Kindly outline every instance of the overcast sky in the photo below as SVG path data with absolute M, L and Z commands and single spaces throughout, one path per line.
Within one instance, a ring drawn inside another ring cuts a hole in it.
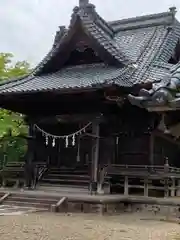
M 9 52 L 13 53 L 17 60 L 27 60 L 33 65 L 38 63 L 50 49 L 53 41 L 54 35 L 59 25 L 68 25 L 73 7 L 78 4 L 78 0 L 0 0 L 0 52 Z M 98 12 L 105 20 L 115 20 L 123 18 L 132 17 L 145 14 L 162 12 L 163 11 L 167 11 L 170 6 L 176 6 L 178 11 L 177 17 L 180 21 L 180 0 L 124 0 L 126 1 L 118 0 L 91 0 L 91 3 L 95 4 Z

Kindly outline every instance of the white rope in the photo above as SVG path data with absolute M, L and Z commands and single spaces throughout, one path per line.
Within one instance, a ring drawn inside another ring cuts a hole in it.
M 36 124 L 34 124 L 34 126 L 37 130 L 41 132 L 43 136 L 48 137 L 50 137 L 54 139 L 66 139 L 76 136 L 74 135 L 78 135 L 85 131 L 92 123 L 93 122 L 90 122 L 81 129 L 73 133 L 66 135 L 54 135 L 47 132 L 42 129 Z

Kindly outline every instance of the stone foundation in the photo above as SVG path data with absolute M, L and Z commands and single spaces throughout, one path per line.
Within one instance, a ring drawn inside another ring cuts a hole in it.
M 120 214 L 125 212 L 130 213 L 140 213 L 144 215 L 145 216 L 153 217 L 157 217 L 174 218 L 179 219 L 180 217 L 180 209 L 179 207 L 165 206 L 160 205 L 140 204 L 136 204 L 110 203 L 101 203 L 103 204 L 90 203 L 68 202 L 66 208 L 62 209 L 62 208 L 58 210 L 61 212 L 65 211 L 63 212 L 90 213 L 95 213 L 103 215 L 104 214 L 109 214 L 111 215 L 116 214 Z

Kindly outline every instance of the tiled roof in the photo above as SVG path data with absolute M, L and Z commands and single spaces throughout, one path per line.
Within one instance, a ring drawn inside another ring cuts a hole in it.
M 83 65 L 65 68 L 55 73 L 46 75 L 39 76 L 27 77 L 18 81 L 8 83 L 0 86 L 0 94 L 17 93 L 30 92 L 34 92 L 48 90 L 46 91 L 57 90 L 65 90 L 71 88 L 86 88 L 93 87 L 106 86 L 110 84 L 116 84 L 120 86 L 127 87 L 131 87 L 132 83 L 128 79 L 129 75 L 128 75 L 132 68 L 123 68 L 111 67 L 104 64 L 91 64 L 89 65 Z
M 91 35 L 97 40 L 100 45 L 104 47 L 107 51 L 119 61 L 125 65 L 130 64 L 132 63 L 131 59 L 126 56 L 126 54 L 121 46 L 117 45 L 113 38 L 114 33 L 111 29 L 112 33 L 111 35 L 109 31 L 105 31 L 102 25 L 104 25 L 105 24 L 100 17 L 94 10 L 94 6 L 92 5 L 90 5 L 92 9 L 91 10 L 89 14 L 87 14 L 89 8 L 87 9 L 85 8 L 79 11 L 78 14 L 82 21 L 84 26 Z M 96 15 L 95 19 L 94 20 L 94 15 Z
M 175 10 L 174 8 L 173 12 L 171 8 L 170 11 L 166 12 L 141 16 L 130 18 L 113 21 L 108 22 L 109 26 L 116 32 L 120 31 L 124 30 L 123 31 L 135 29 L 145 28 L 153 26 L 166 25 L 171 25 L 172 21 L 172 13 L 173 15 Z
M 113 41 L 114 32 L 112 28 L 99 16 L 95 10 L 95 6 L 93 4 L 89 4 L 83 8 L 76 7 L 73 9 L 73 13 L 72 15 L 70 24 L 68 29 L 63 29 L 65 28 L 61 26 L 61 30 L 57 32 L 59 36 L 59 42 L 55 40 L 55 43 L 50 51 L 35 69 L 34 72 L 36 74 L 41 71 L 44 67 L 59 51 L 60 46 L 61 46 L 64 41 L 67 41 L 68 37 L 69 34 L 70 36 L 71 31 L 76 25 L 76 24 L 80 18 L 81 24 L 83 27 L 86 33 L 95 39 L 99 45 L 120 63 L 126 65 L 130 64 L 133 62 L 125 54 L 120 46 L 117 46 L 114 40 Z
M 118 47 L 123 48 L 126 53 L 132 60 L 132 61 L 137 62 L 140 57 L 144 52 L 145 49 L 152 39 L 156 32 L 156 27 L 153 26 L 153 27 L 137 29 L 124 31 L 121 31 L 116 34 L 115 33 L 114 40 L 115 42 Z
M 153 19 L 153 15 L 150 15 L 150 19 L 148 21 L 148 17 L 144 17 L 138 18 L 140 23 L 137 23 L 135 28 L 133 22 L 126 20 L 128 30 L 119 30 L 115 35 L 115 40 L 117 44 L 121 46 L 128 57 L 138 65 L 138 68 L 135 70 L 131 80 L 134 84 L 138 84 L 142 82 L 151 81 L 159 81 L 168 71 L 163 68 L 163 63 L 167 63 L 172 55 L 177 43 L 180 38 L 180 24 L 176 20 L 172 23 L 172 14 L 170 19 L 170 13 L 164 13 L 164 18 L 162 14 L 155 14 L 155 20 Z M 145 18 L 147 22 L 147 26 L 142 22 L 140 20 Z M 161 21 L 156 17 L 161 15 Z M 157 61 L 159 63 L 159 67 L 155 66 Z M 156 19 L 159 25 L 155 24 L 154 23 Z M 169 26 L 170 20 L 171 18 L 171 26 Z M 121 20 L 119 26 L 122 24 Z M 168 25 L 163 25 L 165 23 Z
M 11 92 L 50 90 L 54 89 L 75 88 L 91 87 L 97 84 L 103 84 L 112 82 L 120 86 L 130 86 L 137 85 L 141 83 L 167 81 L 167 77 L 170 73 L 172 65 L 167 63 L 172 55 L 177 43 L 180 38 L 180 24 L 175 18 L 175 9 L 171 8 L 169 12 L 162 13 L 127 19 L 111 22 L 107 22 L 99 16 L 93 4 L 88 4 L 84 7 L 75 7 L 72 15 L 70 27 L 67 29 L 61 25 L 60 30 L 57 32 L 53 46 L 51 50 L 38 66 L 34 70 L 30 76 L 18 81 L 7 83 L 4 85 L 0 85 L 0 93 Z M 72 34 L 72 30 L 79 22 L 83 27 L 84 31 L 88 35 L 107 53 L 120 64 L 115 67 L 95 65 L 68 68 L 64 68 L 58 72 L 46 75 L 42 75 L 43 73 L 42 69 L 57 55 L 64 42 L 68 40 Z M 76 78 L 76 73 L 81 77 Z M 117 73 L 118 77 L 113 76 Z M 106 77 L 108 74 L 108 82 Z

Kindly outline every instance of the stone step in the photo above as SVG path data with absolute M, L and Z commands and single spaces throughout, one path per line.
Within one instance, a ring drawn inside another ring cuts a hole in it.
M 0 213 L 5 212 L 3 211 L 9 212 L 18 210 L 19 211 L 28 210 L 26 209 L 30 210 L 28 209 L 34 209 L 34 208 L 23 206 L 19 207 L 21 206 L 7 205 L 0 205 Z
M 47 192 L 47 194 L 43 194 L 43 196 L 38 196 L 38 198 L 36 194 L 28 194 L 23 192 L 21 193 L 14 193 L 9 196 L 10 199 L 10 197 L 17 198 L 27 198 L 33 201 L 35 199 L 44 200 L 51 201 L 51 200 L 55 201 L 57 200 L 57 196 L 49 196 Z
M 29 207 L 23 206 L 1 205 L 0 208 L 0 216 L 5 216 L 20 215 L 36 212 L 41 211 L 47 211 L 47 209 L 45 209 L 41 208 L 41 209 Z
M 10 206 L 12 206 L 29 207 L 34 208 L 47 210 L 50 209 L 51 205 L 50 204 L 38 203 L 27 202 L 23 202 L 11 200 L 7 200 L 3 203 Z
M 17 202 L 22 202 L 27 203 L 25 202 L 31 203 L 35 203 L 50 204 L 48 205 L 55 204 L 58 200 L 59 199 L 54 199 L 38 198 L 30 198 L 27 196 L 13 196 L 13 195 L 9 197 L 10 198 L 6 200 L 8 201 L 9 200 Z

